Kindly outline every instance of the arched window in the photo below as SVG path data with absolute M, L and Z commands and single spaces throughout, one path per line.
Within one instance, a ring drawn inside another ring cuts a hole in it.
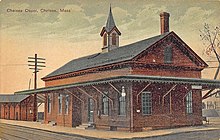
M 125 96 L 120 96 L 119 99 L 119 115 L 126 115 L 126 100 Z
M 108 115 L 109 113 L 109 102 L 107 96 L 103 95 L 102 98 L 102 115 Z M 107 92 L 104 93 L 107 95 Z
M 65 114 L 68 114 L 69 108 L 69 95 L 66 95 L 65 102 Z
M 193 104 L 192 91 L 189 91 L 186 97 L 186 113 L 189 114 L 193 113 Z
M 62 94 L 59 94 L 58 97 L 58 113 L 61 114 L 62 112 Z
M 164 63 L 172 63 L 172 48 L 173 47 L 169 46 L 165 48 L 164 51 Z
M 106 46 L 107 44 L 107 34 L 105 33 L 103 37 L 103 46 Z
M 125 88 L 126 87 L 122 86 L 122 93 L 120 94 L 118 94 L 119 107 L 118 105 L 119 109 L 118 115 L 126 115 L 126 97 Z
M 116 45 L 116 34 L 114 32 L 112 35 L 112 45 Z
M 52 96 L 48 95 L 47 104 L 48 113 L 51 113 L 51 97 Z

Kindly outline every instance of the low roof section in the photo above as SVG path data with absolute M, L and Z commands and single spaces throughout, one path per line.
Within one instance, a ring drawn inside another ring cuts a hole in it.
M 186 84 L 202 86 L 202 89 L 216 89 L 220 88 L 220 80 L 212 80 L 208 79 L 192 78 L 174 77 L 155 76 L 137 75 L 127 75 L 125 76 L 119 76 L 102 79 L 90 81 L 83 82 L 70 84 L 58 86 L 53 86 L 49 87 L 39 88 L 35 90 L 27 90 L 15 92 L 15 94 L 25 94 L 42 93 L 49 92 L 57 90 L 72 88 L 76 87 L 85 86 L 95 85 L 107 83 L 112 82 L 145 82 L 158 83 L 177 84 Z
M 31 95 L 26 95 L 12 94 L 0 94 L 0 103 L 20 103 L 21 102 L 30 96 Z

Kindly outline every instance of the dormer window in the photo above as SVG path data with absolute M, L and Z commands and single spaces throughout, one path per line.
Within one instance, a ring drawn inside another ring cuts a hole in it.
M 107 46 L 107 34 L 105 33 L 103 37 L 103 46 Z
M 112 35 L 112 45 L 116 45 L 116 34 L 114 32 Z
M 171 46 L 167 46 L 164 50 L 164 63 L 172 63 L 172 47 Z

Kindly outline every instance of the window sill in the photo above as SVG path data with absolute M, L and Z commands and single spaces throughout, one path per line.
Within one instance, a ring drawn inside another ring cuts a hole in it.
M 125 115 L 117 115 L 120 117 L 126 117 L 126 113 Z
M 166 64 L 172 64 L 174 62 L 170 61 L 171 62 L 168 61 L 163 63 Z
M 151 116 L 153 114 L 142 114 L 142 116 Z

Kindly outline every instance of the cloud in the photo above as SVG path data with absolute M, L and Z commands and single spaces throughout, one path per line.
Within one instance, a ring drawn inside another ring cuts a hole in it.
M 149 35 L 159 30 L 159 17 L 159 13 L 162 11 L 167 11 L 166 7 L 164 6 L 157 5 L 153 4 L 146 4 L 148 5 L 143 5 L 142 8 L 139 8 L 136 13 L 130 16 L 129 14 L 129 18 L 132 17 L 128 23 L 124 25 L 124 27 L 122 28 L 126 29 L 126 33 L 127 32 L 125 35 L 127 36 L 124 38 L 130 38 L 135 37 L 133 38 L 139 37 L 144 35 L 145 36 Z M 132 33 L 130 32 L 131 30 L 132 32 Z M 154 24 L 157 23 L 158 23 L 158 24 Z
M 87 39 L 97 39 L 99 36 L 99 32 L 106 22 L 109 10 L 109 3 L 104 1 L 90 2 L 92 1 L 71 1 L 54 3 L 49 0 L 40 3 L 38 2 L 18 2 L 6 3 L 1 9 L 1 26 L 0 30 L 5 30 L 8 34 L 19 35 L 23 34 L 27 36 L 36 38 L 40 36 L 43 38 L 48 38 L 65 39 L 73 41 Z M 162 5 L 158 2 L 158 3 L 142 1 L 130 1 L 118 2 L 114 1 L 112 9 L 114 18 L 117 26 L 122 33 L 124 39 L 129 38 L 138 38 L 141 36 L 149 36 L 156 33 L 159 33 L 159 13 L 163 11 L 171 12 L 171 17 L 170 20 L 172 29 L 183 30 L 183 26 L 192 27 L 198 27 L 197 25 L 206 20 L 210 20 L 216 23 L 219 22 L 215 18 L 219 18 L 219 12 L 209 8 L 204 8 L 204 5 L 192 7 L 186 4 L 180 4 L 183 6 L 177 11 L 177 7 L 180 3 L 175 4 L 175 3 L 170 4 L 166 3 Z M 8 13 L 4 11 L 7 7 L 14 8 L 19 8 L 23 9 L 28 8 L 42 9 L 40 8 L 50 9 L 48 8 L 57 9 L 70 9 L 71 13 L 59 13 L 61 12 L 53 13 L 50 12 L 46 13 Z
M 113 13 L 113 14 L 117 24 L 120 25 L 125 24 L 131 21 L 132 19 L 131 20 L 132 15 L 133 14 L 131 14 L 126 10 L 123 9 L 119 7 L 115 7 L 112 9 Z
M 209 20 L 209 19 L 214 12 L 214 11 L 210 9 L 210 10 L 203 9 L 200 7 L 191 7 L 187 9 L 183 16 L 182 16 L 178 19 L 173 21 L 173 24 L 179 27 L 181 27 L 181 24 L 191 28 L 195 29 L 199 27 L 201 27 L 201 25 L 203 25 L 205 21 Z

